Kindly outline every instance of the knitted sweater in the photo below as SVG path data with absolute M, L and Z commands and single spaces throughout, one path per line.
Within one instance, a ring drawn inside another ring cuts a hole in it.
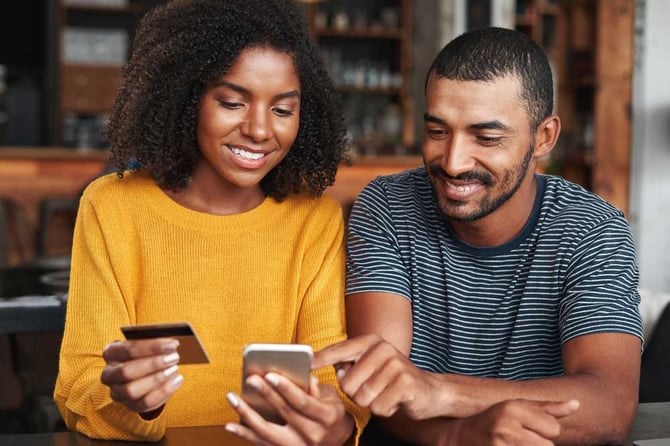
M 71 272 L 66 321 L 54 398 L 69 428 L 95 438 L 135 440 L 156 440 L 163 436 L 167 427 L 222 424 L 239 418 L 226 401 L 227 391 L 241 392 L 242 347 L 251 342 L 310 344 L 316 350 L 345 339 L 343 289 L 344 268 L 343 223 L 339 204 L 328 198 L 290 197 L 280 204 L 270 197 L 253 210 L 231 216 L 216 216 L 189 210 L 174 202 L 149 178 L 138 173 L 128 173 L 120 181 L 114 173 L 91 183 L 82 197 L 74 235 Z M 190 321 L 211 358 L 211 364 L 179 366 L 184 381 L 158 418 L 148 421 L 111 399 L 109 388 L 99 382 L 104 363 L 101 352 L 108 342 L 122 338 L 120 325 L 182 321 Z M 348 410 L 354 414 L 359 434 L 369 415 L 345 399 Z M 332 367 L 316 371 L 320 382 L 338 385 Z

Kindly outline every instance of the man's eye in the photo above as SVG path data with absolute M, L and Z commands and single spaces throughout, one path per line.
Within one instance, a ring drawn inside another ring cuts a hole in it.
M 436 139 L 444 138 L 448 135 L 447 131 L 443 129 L 429 128 L 425 128 L 425 134 L 430 137 Z
M 484 145 L 495 145 L 499 144 L 502 140 L 503 138 L 499 136 L 477 136 L 478 141 Z

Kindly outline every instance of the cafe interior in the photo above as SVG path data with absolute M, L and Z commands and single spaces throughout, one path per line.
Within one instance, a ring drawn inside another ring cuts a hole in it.
M 358 193 L 370 179 L 422 165 L 421 152 L 424 78 L 432 58 L 447 41 L 467 30 L 490 25 L 512 28 L 528 34 L 547 51 L 555 76 L 556 108 L 563 125 L 557 148 L 539 165 L 541 172 L 560 175 L 591 190 L 623 210 L 631 224 L 638 248 L 645 341 L 640 402 L 670 401 L 670 387 L 664 379 L 670 371 L 670 241 L 670 180 L 664 167 L 670 167 L 670 90 L 666 79 L 670 57 L 670 5 L 663 0 L 323 0 L 302 2 L 309 25 L 344 103 L 353 161 L 339 168 L 335 184 L 325 192 L 341 202 L 345 219 Z M 134 26 L 144 13 L 164 0 L 33 0 L 29 2 L 1 2 L 0 13 L 0 434 L 50 432 L 65 429 L 52 399 L 67 296 L 70 247 L 79 197 L 89 181 L 114 170 L 108 163 L 108 145 L 103 134 L 120 77 L 120 71 L 131 50 Z

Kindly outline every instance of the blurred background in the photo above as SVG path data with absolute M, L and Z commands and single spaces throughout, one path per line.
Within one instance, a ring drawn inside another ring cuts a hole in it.
M 493 25 L 516 29 L 530 35 L 548 53 L 556 79 L 556 107 L 564 125 L 557 148 L 540 165 L 543 172 L 561 175 L 597 193 L 624 211 L 632 226 L 638 247 L 642 289 L 650 296 L 670 294 L 670 236 L 670 175 L 670 88 L 666 79 L 670 66 L 670 2 L 659 0 L 325 0 L 302 1 L 313 37 L 343 98 L 354 157 L 352 166 L 343 166 L 328 193 L 341 201 L 345 215 L 357 193 L 373 177 L 421 165 L 420 151 L 425 103 L 423 93 L 426 72 L 436 53 L 451 39 L 469 29 Z M 55 294 L 63 290 L 58 273 L 67 272 L 72 232 L 79 194 L 90 180 L 108 171 L 108 145 L 103 133 L 120 79 L 120 69 L 130 54 L 134 30 L 142 15 L 162 0 L 29 0 L 0 3 L 0 272 L 0 299 L 24 293 Z M 14 312 L 0 308 L 0 362 L 0 433 L 63 429 L 49 396 L 55 379 L 63 307 L 54 308 L 35 329 L 21 328 Z

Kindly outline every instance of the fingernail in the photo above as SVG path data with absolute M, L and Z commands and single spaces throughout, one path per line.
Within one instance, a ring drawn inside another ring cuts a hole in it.
M 166 364 L 169 364 L 178 362 L 179 358 L 179 354 L 175 352 L 164 356 L 163 358 L 163 362 Z
M 239 406 L 240 402 L 236 395 L 231 392 L 230 392 L 228 393 L 227 393 L 226 397 L 231 406 L 232 406 L 235 408 L 237 408 Z
M 225 429 L 229 432 L 233 433 L 237 433 L 237 427 L 234 425 L 229 423 L 225 425 Z
M 111 346 L 120 342 L 122 342 L 118 340 L 114 340 L 106 345 L 103 350 L 103 353 L 107 351 Z
M 161 344 L 161 348 L 164 353 L 168 353 L 175 352 L 179 346 L 180 345 L 178 340 L 171 340 Z
M 250 377 L 246 380 L 247 384 L 248 385 L 254 389 L 259 390 L 262 388 L 262 380 L 257 376 L 255 375 Z
M 164 370 L 163 373 L 165 377 L 168 377 L 172 375 L 177 372 L 178 368 L 177 365 L 174 365 Z
M 273 386 L 277 386 L 278 385 L 280 381 L 279 376 L 274 373 L 269 373 L 265 375 L 265 379 Z
M 183 381 L 183 377 L 182 375 L 178 375 L 174 377 L 170 383 L 170 387 L 173 389 L 180 387 Z
M 336 373 L 338 380 L 342 380 L 346 375 L 346 371 L 342 368 L 338 368 L 336 371 Z

